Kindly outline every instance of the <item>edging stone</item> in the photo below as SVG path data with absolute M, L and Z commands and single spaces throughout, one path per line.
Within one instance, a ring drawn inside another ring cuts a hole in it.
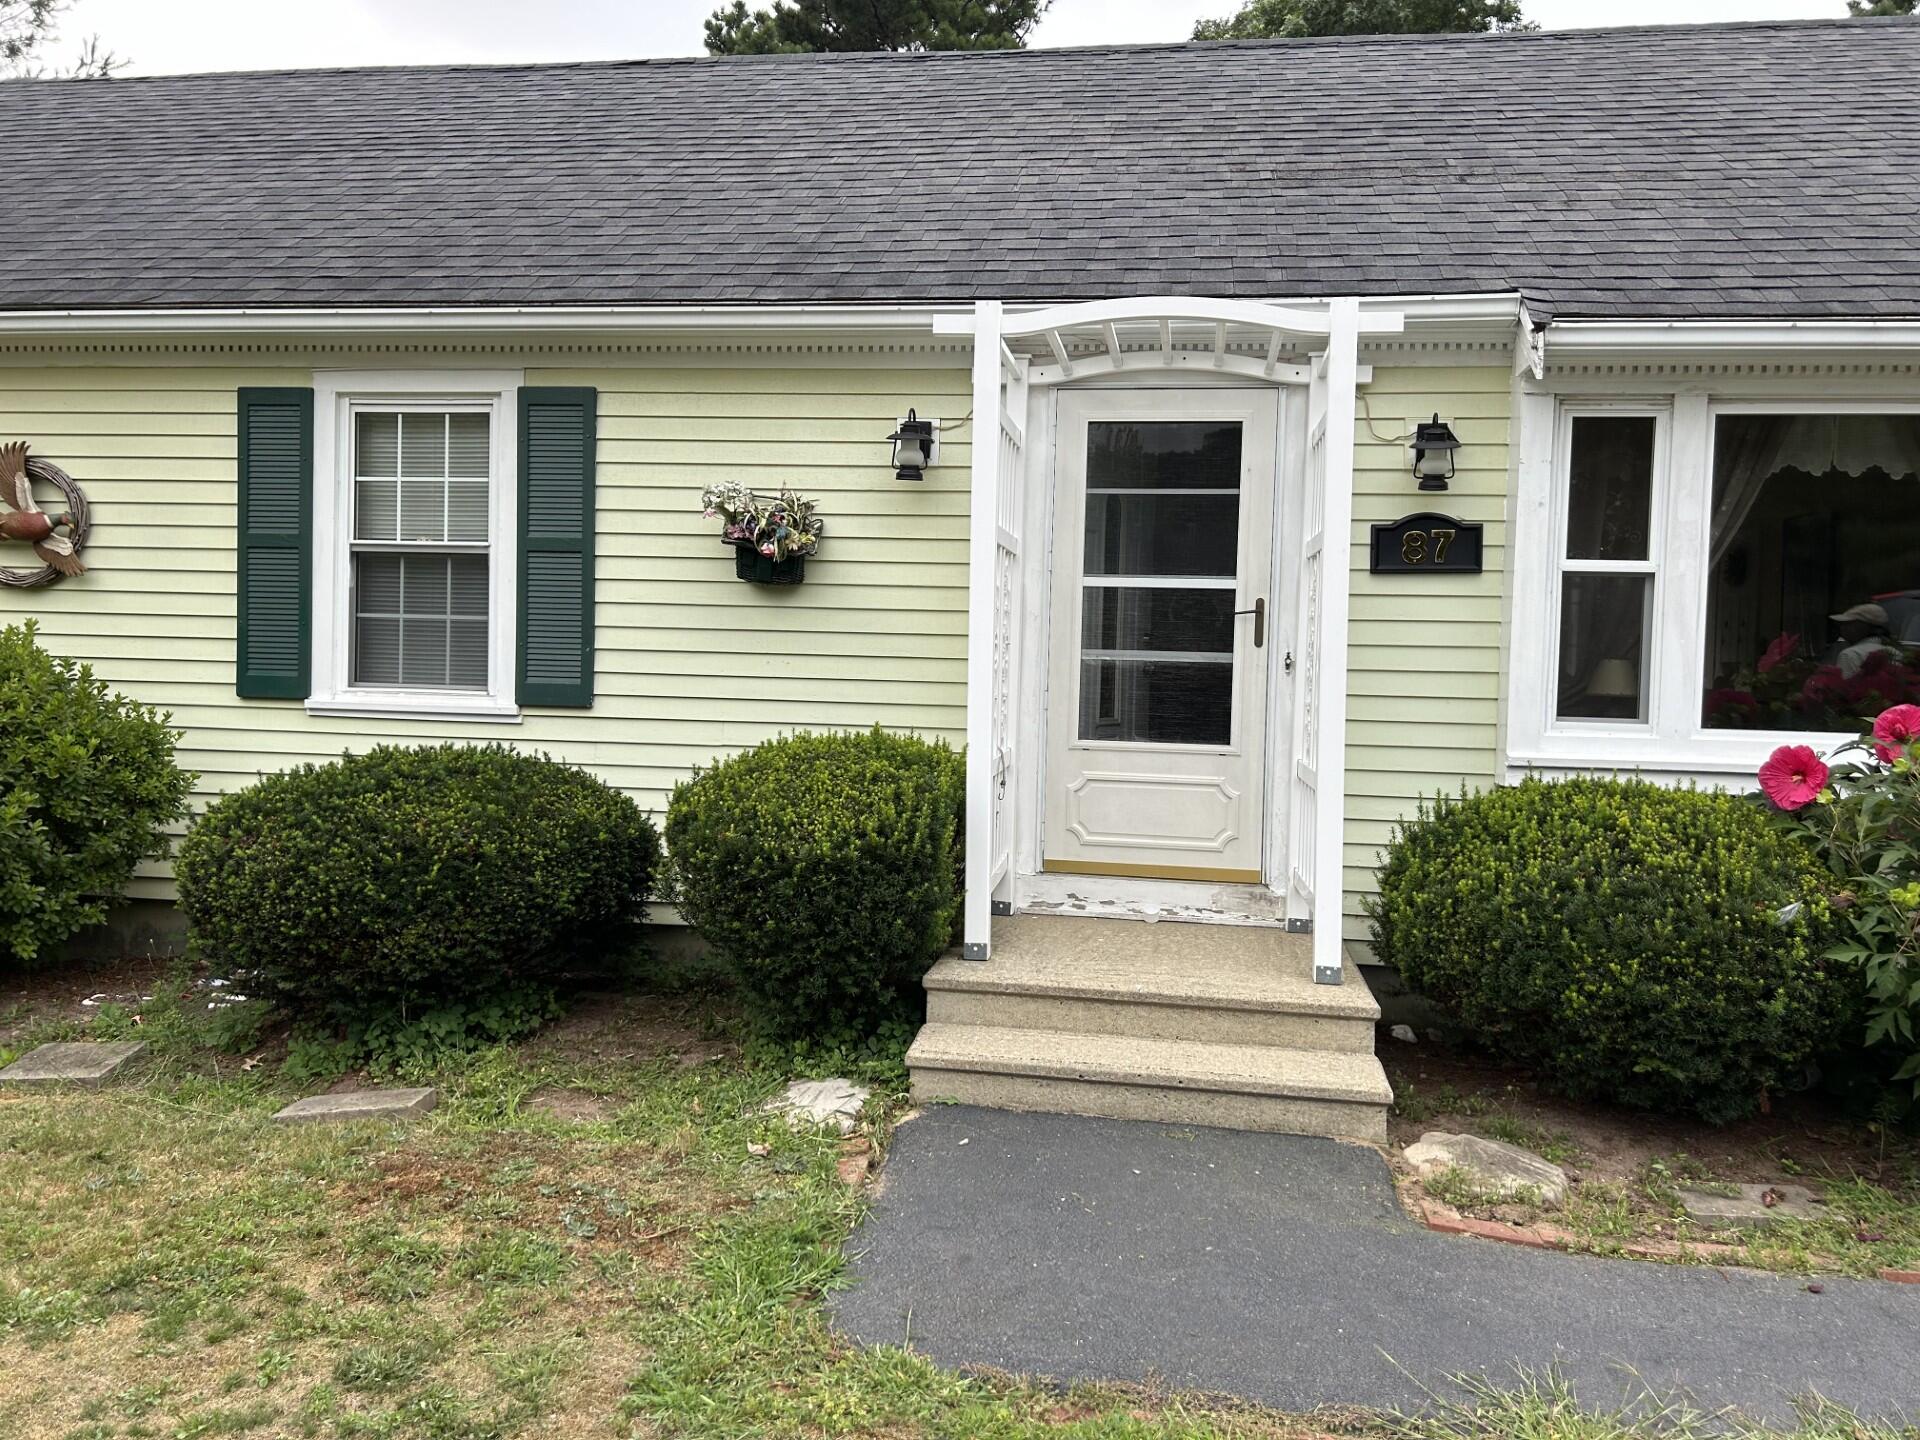
M 1429 1131 L 1402 1152 L 1402 1160 L 1419 1178 L 1426 1179 L 1447 1170 L 1460 1170 L 1475 1186 L 1503 1197 L 1519 1197 L 1531 1192 L 1537 1194 L 1546 1208 L 1557 1208 L 1565 1203 L 1569 1184 L 1563 1168 L 1530 1151 L 1507 1143 L 1469 1134 Z
M 82 1042 L 44 1043 L 0 1071 L 0 1083 L 9 1085 L 40 1086 L 69 1085 L 96 1089 L 123 1070 L 147 1049 L 145 1042 Z
M 1551 1224 L 1518 1225 L 1466 1216 L 1444 1204 L 1425 1198 L 1416 1201 L 1417 1217 L 1426 1228 L 1439 1233 L 1463 1235 L 1521 1247 L 1572 1252 L 1583 1250 L 1583 1237 Z M 1653 1240 L 1621 1242 L 1617 1250 L 1622 1257 L 1650 1261 L 1694 1259 L 1713 1264 L 1750 1268 L 1739 1263 L 1745 1247 L 1713 1241 Z M 1895 1283 L 1920 1284 L 1920 1271 L 1906 1271 L 1884 1268 L 1877 1272 L 1880 1279 Z M 1838 1262 L 1829 1256 L 1810 1256 L 1818 1269 L 1838 1270 Z
M 436 1088 L 397 1088 L 360 1090 L 310 1096 L 290 1104 L 271 1117 L 275 1122 L 286 1124 L 345 1122 L 356 1120 L 407 1120 L 420 1117 L 435 1108 L 438 1098 Z

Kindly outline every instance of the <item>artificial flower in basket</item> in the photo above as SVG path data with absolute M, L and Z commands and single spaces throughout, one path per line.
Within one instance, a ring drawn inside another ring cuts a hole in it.
M 1913 1082 L 1912 1100 L 1920 1106 L 1920 704 L 1900 703 L 1881 711 L 1868 733 L 1823 757 L 1806 745 L 1782 745 L 1762 765 L 1758 778 L 1763 793 L 1784 824 L 1805 839 L 1828 865 L 1831 906 L 1841 918 L 1844 938 L 1825 953 L 1828 959 L 1857 973 L 1863 982 L 1867 1020 L 1864 1038 L 1867 1052 L 1885 1062 L 1876 1068 L 1896 1082 Z
M 702 497 L 705 518 L 723 520 L 722 543 L 751 550 L 775 562 L 815 555 L 825 530 L 815 501 L 803 499 L 784 487 L 776 499 L 764 498 L 735 480 L 708 486 Z

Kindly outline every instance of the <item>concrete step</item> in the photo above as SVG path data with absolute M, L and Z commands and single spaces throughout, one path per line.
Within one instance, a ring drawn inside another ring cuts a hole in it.
M 907 1056 L 916 1103 L 949 1100 L 995 1108 L 1087 1114 L 1112 1118 L 1326 1136 L 1384 1144 L 1391 1089 L 1374 1054 L 1090 1034 L 1072 1031 L 930 1023 L 921 1030 Z
M 973 963 L 952 955 L 940 961 L 926 976 L 930 1022 L 1223 1044 L 1371 1053 L 1380 1009 L 1355 966 L 1339 987 L 1312 983 L 1310 938 L 1274 929 L 1051 917 L 1017 917 L 996 923 L 992 959 Z

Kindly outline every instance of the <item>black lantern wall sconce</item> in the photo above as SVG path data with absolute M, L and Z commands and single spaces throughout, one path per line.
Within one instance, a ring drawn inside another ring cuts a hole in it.
M 938 420 L 921 420 L 911 408 L 908 417 L 899 423 L 898 430 L 888 437 L 893 446 L 891 461 L 899 481 L 918 482 L 924 480 L 924 470 L 935 462 Z
M 1412 472 L 1419 482 L 1418 488 L 1422 491 L 1437 492 L 1449 489 L 1448 482 L 1456 475 L 1455 455 L 1461 443 L 1449 426 L 1435 413 L 1432 420 L 1417 425 L 1412 443 L 1413 458 Z

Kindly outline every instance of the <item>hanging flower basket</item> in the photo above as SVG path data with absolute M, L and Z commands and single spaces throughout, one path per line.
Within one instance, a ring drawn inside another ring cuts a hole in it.
M 751 583 L 766 585 L 795 585 L 804 583 L 806 556 L 797 554 L 778 560 L 763 554 L 750 545 L 740 544 L 735 546 L 736 556 L 736 577 Z
M 806 556 L 816 554 L 825 528 L 814 503 L 783 489 L 777 498 L 762 497 L 735 481 L 708 487 L 702 496 L 705 518 L 723 520 L 722 542 L 736 549 L 736 578 L 761 585 L 796 585 L 804 582 Z

